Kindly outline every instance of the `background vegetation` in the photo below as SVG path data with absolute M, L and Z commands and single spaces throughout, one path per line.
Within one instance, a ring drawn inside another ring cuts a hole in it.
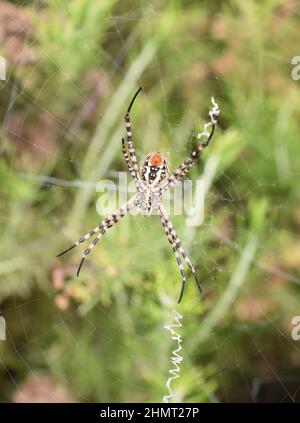
M 0 190 L 1 194 L 0 295 L 1 308 L 7 323 L 7 342 L 0 341 L 0 401 L 160 401 L 164 394 L 173 342 L 163 326 L 172 320 L 180 287 L 180 278 L 174 257 L 157 218 L 127 217 L 99 243 L 78 278 L 74 275 L 83 250 L 79 248 L 60 260 L 54 256 L 99 222 L 95 206 L 97 200 L 96 183 L 103 178 L 116 179 L 116 171 L 126 171 L 119 143 L 124 132 L 123 115 L 130 98 L 140 84 L 145 88 L 133 111 L 135 138 L 139 160 L 145 152 L 159 149 L 168 152 L 175 167 L 194 145 L 192 131 L 201 129 L 207 116 L 211 95 L 215 95 L 222 111 L 220 123 L 213 142 L 191 174 L 192 180 L 202 175 L 207 188 L 204 225 L 186 228 L 184 215 L 171 217 L 199 273 L 206 297 L 201 302 L 191 277 L 183 302 L 176 309 L 183 315 L 183 360 L 180 380 L 174 381 L 175 401 L 298 401 L 300 385 L 300 343 L 291 339 L 291 318 L 300 314 L 299 171 L 300 165 L 299 122 L 299 82 L 291 78 L 291 58 L 299 54 L 299 8 L 294 0 L 239 1 L 193 1 L 43 0 L 31 1 L 0 2 L 0 53 L 8 63 L 6 81 L 0 81 L 1 103 Z

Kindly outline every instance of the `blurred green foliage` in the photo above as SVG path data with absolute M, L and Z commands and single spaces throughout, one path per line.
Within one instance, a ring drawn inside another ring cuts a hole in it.
M 0 39 L 0 52 L 7 62 L 7 79 L 1 82 L 1 115 L 2 119 L 0 168 L 1 218 L 0 303 L 8 328 L 8 341 L 0 341 L 0 401 L 18 401 L 21 391 L 34 401 L 34 384 L 41 388 L 44 374 L 49 377 L 44 399 L 51 401 L 52 384 L 62 386 L 74 401 L 160 401 L 165 393 L 173 342 L 163 326 L 171 321 L 180 287 L 180 277 L 174 256 L 157 217 L 128 216 L 106 235 L 93 251 L 79 278 L 75 276 L 82 249 L 58 260 L 56 254 L 95 226 L 99 219 L 95 209 L 97 197 L 95 186 L 100 179 L 115 178 L 113 171 L 125 171 L 120 141 L 124 131 L 123 116 L 129 101 L 139 83 L 145 88 L 142 96 L 136 101 L 133 112 L 135 142 L 139 161 L 148 150 L 167 150 L 174 167 L 188 154 L 195 142 L 191 133 L 201 130 L 206 120 L 211 96 L 215 96 L 221 110 L 220 122 L 212 143 L 190 175 L 193 180 L 201 175 L 207 184 L 204 225 L 185 228 L 185 216 L 170 216 L 199 273 L 206 298 L 200 302 L 191 276 L 182 303 L 176 308 L 183 316 L 183 360 L 180 378 L 172 384 L 177 401 L 292 401 L 298 387 L 300 362 L 299 347 L 290 335 L 292 316 L 299 315 L 300 245 L 298 237 L 300 218 L 298 178 L 300 165 L 299 128 L 299 82 L 291 78 L 291 58 L 299 54 L 298 40 L 299 12 L 296 2 L 279 0 L 249 1 L 134 1 L 50 0 L 37 2 L 1 2 L 0 21 L 3 29 Z

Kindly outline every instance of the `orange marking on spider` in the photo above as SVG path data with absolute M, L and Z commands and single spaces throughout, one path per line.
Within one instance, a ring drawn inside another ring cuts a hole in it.
M 157 153 L 153 153 L 151 156 L 150 161 L 151 165 L 155 166 L 159 166 L 162 165 L 163 161 L 163 158 L 161 154 Z

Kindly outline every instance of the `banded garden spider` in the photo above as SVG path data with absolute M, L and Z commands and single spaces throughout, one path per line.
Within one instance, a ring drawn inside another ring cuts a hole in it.
M 179 238 L 162 204 L 162 195 L 166 190 L 171 188 L 179 181 L 183 180 L 186 175 L 203 151 L 208 145 L 213 135 L 217 122 L 217 117 L 220 111 L 212 96 L 212 106 L 209 112 L 210 122 L 206 123 L 204 127 L 204 131 L 198 134 L 198 138 L 206 137 L 206 141 L 200 143 L 173 173 L 169 174 L 169 163 L 165 155 L 157 151 L 147 154 L 142 161 L 139 170 L 133 141 L 130 114 L 131 109 L 135 100 L 142 88 L 141 86 L 132 99 L 125 116 L 125 123 L 127 134 L 128 151 L 123 137 L 122 142 L 122 152 L 129 171 L 135 181 L 137 192 L 130 200 L 121 207 L 113 212 L 103 220 L 92 230 L 83 236 L 70 247 L 58 255 L 58 257 L 68 252 L 94 235 L 99 232 L 92 242 L 84 252 L 77 271 L 77 277 L 85 260 L 88 255 L 108 229 L 112 227 L 134 207 L 138 207 L 143 214 L 150 215 L 153 210 L 157 211 L 160 216 L 161 222 L 169 242 L 171 244 L 182 278 L 182 285 L 179 297 L 178 304 L 181 301 L 184 291 L 186 283 L 186 272 L 182 263 L 182 257 L 194 276 L 198 288 L 201 294 L 201 287 L 196 274 L 195 268 L 182 246 Z M 211 131 L 207 132 L 210 125 Z

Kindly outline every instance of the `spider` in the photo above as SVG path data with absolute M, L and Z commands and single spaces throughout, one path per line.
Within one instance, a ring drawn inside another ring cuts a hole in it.
M 166 190 L 171 188 L 179 181 L 181 181 L 196 162 L 204 149 L 208 146 L 210 141 L 213 136 L 219 113 L 219 109 L 213 98 L 211 99 L 213 105 L 209 113 L 210 121 L 204 125 L 204 131 L 198 134 L 198 138 L 206 137 L 206 141 L 199 144 L 174 172 L 170 174 L 169 162 L 166 156 L 159 151 L 155 151 L 146 155 L 141 162 L 139 171 L 136 154 L 133 142 L 130 112 L 136 98 L 142 89 L 141 86 L 132 98 L 124 118 L 126 127 L 128 150 L 127 150 L 124 137 L 122 140 L 122 152 L 129 171 L 135 181 L 137 192 L 130 200 L 118 209 L 113 212 L 103 220 L 92 230 L 83 236 L 71 246 L 56 257 L 62 256 L 97 233 L 98 234 L 93 241 L 84 252 L 77 271 L 77 277 L 85 260 L 88 255 L 108 229 L 112 227 L 117 223 L 134 207 L 138 207 L 142 214 L 149 216 L 154 211 L 158 212 L 163 227 L 168 240 L 172 248 L 181 274 L 182 282 L 178 303 L 180 303 L 182 299 L 186 283 L 186 272 L 182 263 L 182 258 L 193 274 L 197 286 L 200 293 L 202 292 L 199 280 L 196 274 L 195 268 L 182 246 L 179 238 L 162 204 L 162 195 Z M 211 132 L 207 129 L 211 125 Z

